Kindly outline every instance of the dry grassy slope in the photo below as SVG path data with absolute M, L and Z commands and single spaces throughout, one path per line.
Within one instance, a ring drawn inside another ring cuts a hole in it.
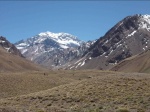
M 13 73 L 0 73 L 0 99 L 3 98 L 13 97 L 15 96 L 27 94 L 35 92 L 37 92 L 55 87 L 59 86 L 60 85 L 67 84 L 72 82 L 79 81 L 84 79 L 88 79 L 88 78 L 97 76 L 100 74 L 98 73 L 105 74 L 108 72 L 96 71 L 90 71 L 92 70 L 84 71 L 63 71 L 59 70 L 59 71 L 33 71 Z
M 44 76 L 44 72 L 21 72 L 19 73 L 1 73 L 0 76 L 0 99 L 3 98 L 11 97 L 20 95 L 27 94 L 34 92 L 36 92 L 48 89 L 55 87 L 59 85 L 65 84 L 74 81 L 68 78 L 63 78 L 58 76 L 57 74 L 53 73 L 45 75 Z
M 34 64 L 31 62 L 27 60 L 26 59 L 16 55 L 14 55 L 10 53 L 9 53 L 1 47 L 0 48 L 0 72 L 13 71 L 13 72 L 15 71 L 19 71 L 34 70 L 41 70 L 41 69 L 38 65 Z
M 113 71 L 117 71 L 130 72 L 137 72 L 150 73 L 150 50 L 147 51 L 135 56 L 124 60 L 118 64 L 113 68 L 112 69 Z
M 35 93 L 32 93 L 28 95 L 20 96 L 6 99 L 2 99 L 0 100 L 1 110 L 16 110 L 20 112 L 26 111 L 31 112 L 112 112 L 121 108 L 127 108 L 128 110 L 132 110 L 136 109 L 141 110 L 149 110 L 150 108 L 150 75 L 148 74 L 112 74 L 110 73 L 102 74 L 100 72 L 98 76 L 83 80 L 74 82 L 69 84 L 63 85 L 47 90 Z M 121 111 L 124 112 L 128 112 L 126 111 Z M 144 111 L 140 111 L 138 112 L 142 112 Z

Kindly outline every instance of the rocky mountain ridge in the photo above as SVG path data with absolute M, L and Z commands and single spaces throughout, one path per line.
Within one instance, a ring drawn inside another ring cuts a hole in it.
M 125 18 L 119 22 L 113 27 L 102 37 L 97 40 L 89 49 L 83 58 L 70 66 L 69 65 L 69 69 L 109 69 L 111 68 L 122 60 L 123 60 L 131 56 L 133 56 L 142 52 L 150 48 L 150 41 L 149 43 L 150 37 L 150 15 L 142 15 L 136 14 L 138 15 L 129 16 Z
M 23 56 L 20 51 L 16 48 L 14 44 L 10 43 L 5 37 L 1 36 L 0 37 L 0 46 L 4 49 L 9 53 L 16 55 L 18 55 L 22 57 L 23 57 Z

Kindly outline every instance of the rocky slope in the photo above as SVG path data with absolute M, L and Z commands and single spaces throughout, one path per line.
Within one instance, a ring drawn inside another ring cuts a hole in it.
M 15 46 L 15 45 L 9 42 L 5 37 L 1 36 L 0 37 L 0 46 L 6 50 L 8 52 L 12 54 L 17 55 L 23 57 L 23 56 L 20 52 Z
M 88 51 L 83 58 L 79 60 L 74 64 L 69 67 L 69 69 L 109 69 L 121 61 L 127 58 L 135 55 L 145 51 L 146 50 L 150 48 L 150 15 L 132 15 L 134 16 L 129 16 L 125 18 L 119 22 L 113 27 L 102 37 L 97 40 L 94 45 L 91 46 Z
M 22 40 L 14 44 L 16 45 L 16 46 L 26 58 L 32 61 L 42 65 L 48 68 L 57 68 L 61 67 L 67 63 L 73 60 L 79 59 L 88 48 L 89 48 L 90 44 L 92 44 L 92 41 L 86 42 L 88 43 L 83 42 L 76 37 L 70 34 L 66 33 L 57 33 L 47 32 L 43 32 L 26 40 Z

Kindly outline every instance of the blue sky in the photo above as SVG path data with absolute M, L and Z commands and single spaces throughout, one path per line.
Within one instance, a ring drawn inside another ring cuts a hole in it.
M 76 36 L 80 39 L 85 41 L 98 39 L 99 37 L 104 35 L 108 30 L 125 17 L 129 15 L 140 14 L 150 14 L 150 2 L 148 1 L 0 1 L 0 35 L 5 36 L 10 42 L 14 43 L 22 39 L 25 39 L 33 36 L 40 33 L 41 32 L 50 31 L 55 33 L 60 32 L 64 32 L 69 33 Z

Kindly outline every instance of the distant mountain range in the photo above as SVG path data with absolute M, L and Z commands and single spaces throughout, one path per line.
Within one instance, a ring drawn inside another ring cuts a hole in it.
M 117 65 L 120 62 L 125 59 L 130 57 L 141 53 L 149 49 L 150 47 L 150 15 L 143 15 L 137 14 L 135 15 L 126 17 L 110 29 L 105 35 L 101 37 L 97 40 L 93 41 L 84 42 L 80 40 L 76 37 L 70 34 L 66 33 L 60 33 L 44 32 L 32 37 L 27 39 L 28 40 L 22 40 L 16 43 L 15 44 L 15 45 L 27 59 L 31 60 L 48 68 L 52 68 L 75 69 L 102 69 L 100 70 L 110 69 Z

